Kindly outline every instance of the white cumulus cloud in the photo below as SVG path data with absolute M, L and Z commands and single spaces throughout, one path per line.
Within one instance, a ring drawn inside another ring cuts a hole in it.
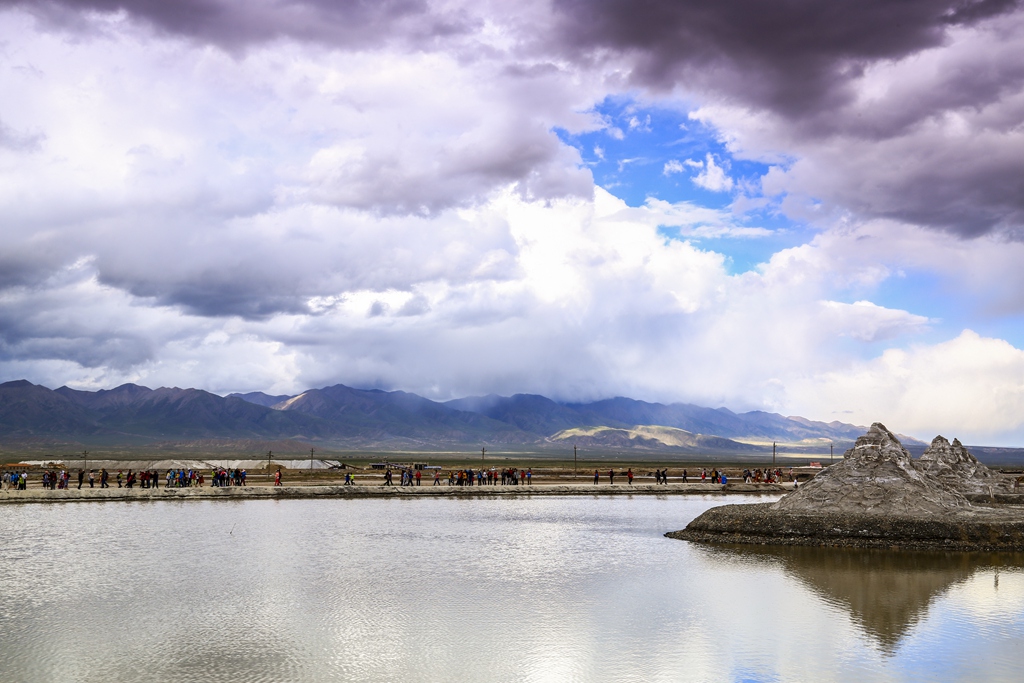
M 709 153 L 706 157 L 706 161 L 702 171 L 692 178 L 695 185 L 714 192 L 723 192 L 730 191 L 734 185 L 734 181 L 727 173 L 725 168 L 717 163 L 714 156 Z

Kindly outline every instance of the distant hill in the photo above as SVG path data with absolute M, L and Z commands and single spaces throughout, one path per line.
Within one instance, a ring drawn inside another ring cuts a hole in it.
M 456 409 L 480 414 L 497 421 L 513 425 L 524 431 L 548 437 L 562 430 L 585 425 L 605 424 L 599 421 L 592 422 L 572 408 L 557 403 L 543 396 L 526 394 L 517 394 L 511 397 L 504 397 L 493 395 L 481 397 L 472 397 L 448 401 L 444 405 Z
M 402 438 L 412 441 L 480 441 L 490 443 L 556 445 L 572 438 L 576 444 L 609 449 L 625 448 L 688 451 L 708 450 L 741 453 L 769 450 L 773 441 L 821 448 L 832 441 L 843 449 L 866 431 L 866 427 L 838 422 L 825 423 L 760 411 L 737 414 L 725 408 L 714 409 L 688 404 L 658 404 L 620 397 L 589 403 L 563 404 L 543 396 L 531 394 L 473 396 L 439 403 L 409 393 L 356 389 L 342 385 L 311 390 L 272 404 L 275 410 L 304 412 L 343 427 L 348 433 L 369 440 Z M 258 392 L 237 396 L 258 402 L 266 402 L 267 395 Z M 908 443 L 922 443 L 908 437 Z
M 866 427 L 836 422 L 826 423 L 758 411 L 738 414 L 724 408 L 713 409 L 689 404 L 661 404 L 620 397 L 589 403 L 559 404 L 543 396 L 519 394 L 507 398 L 493 395 L 452 400 L 444 404 L 464 410 L 478 412 L 494 419 L 514 424 L 524 430 L 550 436 L 559 431 L 583 426 L 629 428 L 641 425 L 653 425 L 676 428 L 694 434 L 711 435 L 733 439 L 792 442 L 814 439 L 851 442 L 866 431 Z
M 42 437 L 80 438 L 85 437 L 138 437 L 155 441 L 209 439 L 295 439 L 325 441 L 344 446 L 363 448 L 421 448 L 466 443 L 531 444 L 544 437 L 523 431 L 514 426 L 476 413 L 457 410 L 410 393 L 354 389 L 341 385 L 311 390 L 297 396 L 271 396 L 260 392 L 223 397 L 197 389 L 164 388 L 152 389 L 128 383 L 111 390 L 84 391 L 63 387 L 53 390 L 21 380 L 0 384 L 0 437 L 23 439 Z M 272 407 L 263 404 L 275 399 Z
M 508 423 L 491 419 L 478 413 L 459 410 L 410 393 L 398 391 L 360 390 L 341 385 L 310 390 L 276 404 L 273 409 L 288 413 L 300 413 L 316 417 L 332 424 L 340 433 L 376 441 L 401 438 L 417 441 L 448 443 L 452 442 L 483 441 L 502 443 L 528 443 L 536 440 L 538 435 L 527 433 Z
M 428 449 L 470 444 L 500 444 L 531 449 L 563 449 L 570 444 L 609 450 L 635 449 L 685 453 L 698 452 L 745 453 L 770 452 L 773 440 L 813 450 L 834 441 L 839 451 L 865 431 L 864 427 L 836 422 L 827 423 L 757 411 L 741 413 L 686 404 L 658 404 L 621 397 L 588 403 L 559 403 L 541 395 L 519 394 L 508 397 L 492 395 L 437 402 L 408 392 L 355 389 L 341 384 L 307 391 L 294 396 L 254 392 L 223 397 L 198 389 L 158 388 L 127 384 L 108 390 L 84 391 L 63 387 L 53 390 L 21 380 L 0 384 L 0 437 L 13 439 L 92 438 L 115 440 L 122 437 L 156 442 L 230 439 L 257 442 L 281 440 L 315 441 L 345 448 L 378 449 Z
M 228 394 L 228 398 L 239 398 L 248 402 L 263 406 L 269 408 L 290 398 L 288 395 L 271 395 L 261 392 L 250 392 L 245 394 L 237 393 Z
M 58 393 L 41 386 L 34 385 L 24 380 L 0 383 L 0 435 L 37 436 L 68 435 L 91 435 L 101 430 L 93 413 Z
M 260 407 L 236 398 L 226 398 L 196 389 L 150 389 L 131 384 L 97 392 L 79 391 L 64 387 L 55 391 L 22 380 L 0 384 L 0 437 L 24 437 L 143 436 L 157 438 L 259 438 L 317 437 L 332 434 L 331 426 L 303 415 L 283 413 Z
M 639 426 L 632 428 L 596 427 L 575 428 L 562 431 L 551 437 L 552 441 L 587 447 L 663 450 L 669 448 L 692 452 L 728 452 L 736 454 L 766 452 L 765 448 L 720 437 L 695 434 L 677 428 L 660 426 Z

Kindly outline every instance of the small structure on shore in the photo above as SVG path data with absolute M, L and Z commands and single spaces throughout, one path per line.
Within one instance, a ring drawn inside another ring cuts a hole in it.
M 958 441 L 937 437 L 921 459 L 915 462 L 897 437 L 881 424 L 876 422 L 844 456 L 844 460 L 824 470 L 812 481 L 774 503 L 751 505 L 728 505 L 710 509 L 689 524 L 685 530 L 666 534 L 674 538 L 710 542 L 871 547 L 903 547 L 964 550 L 1024 550 L 1024 509 L 996 504 L 996 493 L 1009 493 L 1013 480 L 993 472 L 975 459 Z

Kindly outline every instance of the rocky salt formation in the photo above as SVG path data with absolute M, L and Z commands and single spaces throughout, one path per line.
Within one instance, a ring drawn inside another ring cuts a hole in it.
M 971 506 L 956 486 L 950 486 L 921 470 L 895 435 L 880 423 L 874 423 L 866 434 L 858 438 L 854 447 L 848 450 L 841 462 L 826 469 L 799 490 L 783 498 L 775 505 L 775 509 L 793 512 L 808 512 L 827 511 L 835 513 L 904 515 L 944 514 Z
M 982 494 L 1008 490 L 1012 484 L 1012 480 L 994 472 L 980 462 L 956 439 L 951 443 L 941 435 L 935 437 L 928 448 L 917 462 L 918 468 L 929 476 L 942 482 L 946 487 L 967 494 Z
M 956 550 L 1005 550 L 1024 551 L 1024 510 L 1013 506 L 997 506 L 984 503 L 990 497 L 974 495 L 1003 481 L 969 454 L 957 440 L 952 445 L 940 436 L 933 442 L 926 460 L 915 462 L 896 436 L 880 423 L 875 423 L 845 455 L 843 461 L 824 470 L 808 484 L 774 503 L 747 505 L 728 505 L 710 509 L 689 524 L 685 530 L 668 534 L 672 538 L 721 543 L 880 547 Z

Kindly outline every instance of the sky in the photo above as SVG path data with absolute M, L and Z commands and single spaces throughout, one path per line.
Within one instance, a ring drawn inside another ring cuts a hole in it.
M 749 0 L 374 0 L 0 0 L 0 378 L 100 390 L 125 383 L 288 394 L 331 384 L 412 391 L 436 400 L 482 394 L 538 393 L 569 402 L 623 396 L 886 426 L 925 439 L 940 433 L 978 444 L 1024 446 L 1024 59 L 1024 6 L 1012 0 L 779 0 L 768 3 Z

